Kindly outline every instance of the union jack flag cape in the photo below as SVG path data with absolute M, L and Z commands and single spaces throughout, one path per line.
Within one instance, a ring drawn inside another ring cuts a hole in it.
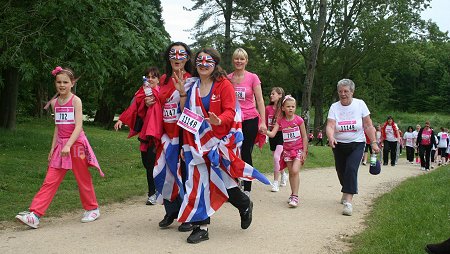
M 186 192 L 183 197 L 183 201 L 178 216 L 178 221 L 183 222 L 192 222 L 204 220 L 214 214 L 228 199 L 227 189 L 239 186 L 235 179 L 240 178 L 248 180 L 256 179 L 268 185 L 271 182 L 255 168 L 241 160 L 237 154 L 242 143 L 243 137 L 241 126 L 241 111 L 238 103 L 236 100 L 236 112 L 233 124 L 228 134 L 221 139 L 216 138 L 213 133 L 211 126 L 207 121 L 203 121 L 198 133 L 194 134 L 184 130 L 183 137 L 183 146 L 187 175 L 187 180 L 185 184 Z M 199 79 L 191 79 L 191 88 L 188 92 L 188 99 L 184 107 L 206 118 L 208 115 L 201 102 L 201 98 L 199 95 Z M 184 189 L 180 185 L 179 190 Z

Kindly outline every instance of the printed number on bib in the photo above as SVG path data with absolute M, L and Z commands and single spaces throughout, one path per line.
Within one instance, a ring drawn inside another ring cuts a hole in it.
M 242 101 L 245 100 L 245 94 L 246 88 L 244 87 L 236 87 L 235 90 L 236 97 L 237 99 Z
M 300 137 L 300 130 L 298 126 L 296 126 L 292 128 L 287 128 L 282 130 L 283 137 L 283 141 L 286 142 L 292 142 L 298 140 Z
M 204 119 L 203 117 L 188 109 L 189 108 L 184 108 L 184 109 L 177 123 L 177 125 L 186 130 L 194 134 L 198 132 L 202 123 Z
M 339 132 L 356 132 L 356 120 L 351 120 L 349 121 L 342 121 L 338 122 L 337 127 Z
M 73 124 L 75 123 L 74 112 L 74 107 L 55 107 L 55 124 Z
M 168 121 L 172 121 L 177 120 L 177 110 L 178 106 L 177 103 L 166 103 L 165 105 L 164 103 L 163 116 L 163 120 L 167 122 Z

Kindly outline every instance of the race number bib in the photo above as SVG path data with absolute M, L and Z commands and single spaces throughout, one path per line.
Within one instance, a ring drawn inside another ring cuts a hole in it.
M 165 105 L 164 103 L 163 115 L 163 119 L 165 122 L 176 121 L 177 119 L 177 110 L 178 106 L 177 103 L 166 103 Z
M 236 87 L 235 90 L 236 98 L 241 101 L 244 101 L 245 100 L 245 96 L 246 88 L 244 87 Z
M 268 127 L 274 127 L 275 123 L 276 123 L 276 119 L 273 119 L 273 115 L 268 115 L 267 117 Z
M 193 134 L 198 133 L 200 127 L 204 119 L 203 117 L 188 109 L 189 108 L 184 108 L 184 109 L 177 123 L 177 125 Z
M 286 142 L 292 142 L 298 140 L 300 137 L 300 130 L 298 126 L 296 126 L 292 128 L 287 128 L 282 130 L 283 137 L 283 141 Z
M 55 124 L 73 124 L 75 123 L 74 112 L 74 107 L 55 107 Z
M 357 131 L 356 126 L 356 120 L 350 120 L 346 121 L 341 121 L 337 123 L 338 132 L 355 132 Z

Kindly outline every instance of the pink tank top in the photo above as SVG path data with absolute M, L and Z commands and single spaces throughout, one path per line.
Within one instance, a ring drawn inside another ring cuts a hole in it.
M 57 127 L 57 134 L 58 138 L 70 138 L 70 137 L 73 132 L 75 128 L 75 112 L 73 104 L 73 100 L 74 96 L 73 94 L 72 96 L 64 105 L 60 105 L 60 104 L 57 98 L 56 101 L 54 110 L 55 118 L 55 123 Z

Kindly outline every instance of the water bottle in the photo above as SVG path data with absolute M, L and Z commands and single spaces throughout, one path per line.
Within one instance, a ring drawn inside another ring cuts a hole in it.
M 143 77 L 143 81 L 144 91 L 146 96 L 151 96 L 152 94 L 152 90 L 148 81 L 147 80 L 147 79 L 144 75 Z
M 370 164 L 371 166 L 375 166 L 377 161 L 377 155 L 374 153 L 372 153 L 370 159 Z

